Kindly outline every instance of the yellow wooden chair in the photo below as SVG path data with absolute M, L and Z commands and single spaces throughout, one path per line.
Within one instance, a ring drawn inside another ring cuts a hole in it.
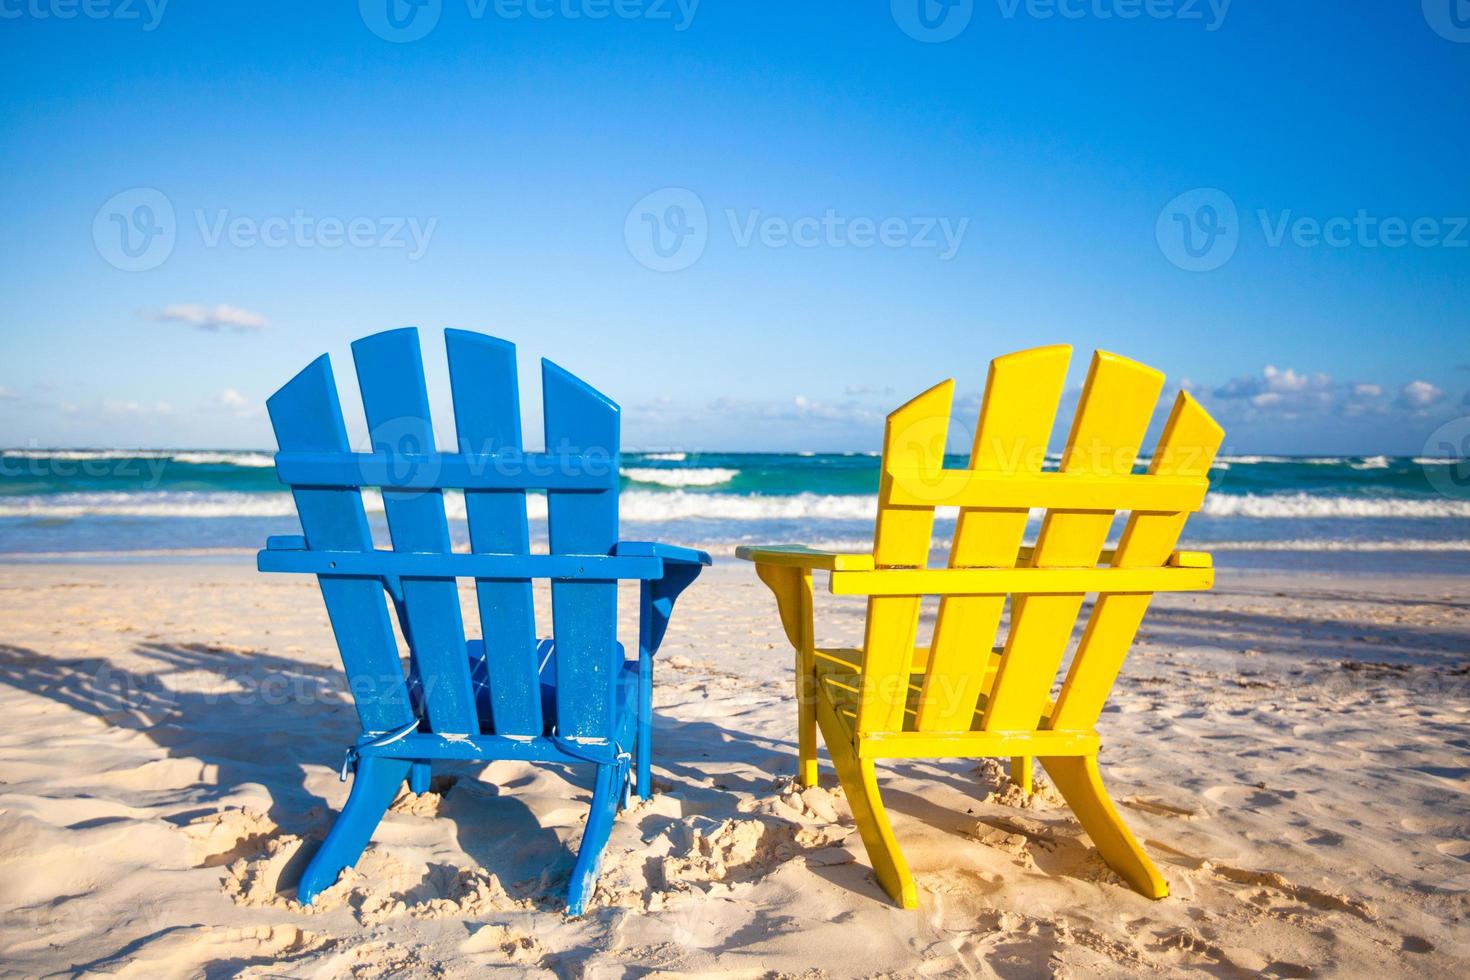
M 1206 589 L 1214 582 L 1210 555 L 1173 550 L 1188 515 L 1201 506 L 1223 431 L 1188 393 L 1179 393 L 1146 474 L 1134 474 L 1135 459 L 1164 383 L 1162 373 L 1114 354 L 1095 353 L 1058 470 L 1042 470 L 1072 349 L 1064 344 L 1019 352 L 992 361 L 968 470 L 947 470 L 943 460 L 954 381 L 934 386 L 887 417 L 875 537 L 871 554 L 836 554 L 789 546 L 739 548 L 776 596 L 785 632 L 797 651 L 799 781 L 808 787 L 817 784 L 816 731 L 820 727 L 879 882 L 904 908 L 917 906 L 915 887 L 880 799 L 874 767 L 877 759 L 1011 757 L 1011 778 L 1029 792 L 1032 757 L 1038 758 L 1106 862 L 1136 890 L 1154 899 L 1167 896 L 1167 885 L 1121 819 L 1100 781 L 1096 723 L 1154 592 Z M 868 596 L 863 649 L 822 649 L 814 644 L 812 571 L 827 570 L 832 594 Z M 960 507 L 947 569 L 927 568 L 936 505 Z M 1058 694 L 1050 695 L 1088 593 L 1098 595 Z M 930 646 L 915 646 L 921 598 L 941 596 Z M 1032 508 L 1047 508 L 1034 548 L 1021 544 Z M 1130 512 L 1116 549 L 1103 550 L 1117 511 Z M 1012 596 L 1010 625 L 1002 647 L 993 648 L 1007 596 Z

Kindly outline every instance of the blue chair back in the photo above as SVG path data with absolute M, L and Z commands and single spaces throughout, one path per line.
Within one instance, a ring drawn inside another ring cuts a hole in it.
M 445 331 L 458 452 L 437 453 L 417 331 L 409 327 L 369 336 L 351 345 L 371 442 L 367 452 L 351 451 L 329 359 L 321 356 L 267 401 L 278 444 L 277 473 L 292 489 L 304 534 L 297 570 L 316 572 L 364 731 L 394 731 L 420 719 L 420 729 L 448 735 L 558 736 L 594 740 L 612 737 L 620 653 L 616 640 L 617 577 L 653 578 L 657 560 L 610 556 L 618 538 L 619 406 L 549 360 L 542 362 L 546 452 L 524 452 L 514 344 L 461 329 Z M 471 556 L 452 554 L 443 490 L 463 489 Z M 530 554 L 527 491 L 545 491 L 551 558 Z M 393 550 L 375 550 L 360 488 L 380 487 Z M 551 576 L 553 643 L 538 645 L 531 578 Z M 459 577 L 474 577 L 482 641 L 467 641 L 457 586 Z M 541 678 L 548 668 L 559 678 L 553 704 L 543 706 Z M 390 618 L 391 604 L 411 655 L 405 673 Z M 540 650 L 548 651 L 554 663 L 543 666 Z

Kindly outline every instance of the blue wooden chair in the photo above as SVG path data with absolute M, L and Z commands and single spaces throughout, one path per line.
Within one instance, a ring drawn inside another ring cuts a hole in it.
M 460 329 L 445 331 L 459 453 L 441 454 L 435 449 L 417 330 L 408 328 L 372 335 L 352 345 L 371 441 L 371 452 L 351 453 L 329 359 L 318 358 L 270 398 L 267 405 L 279 447 L 276 472 L 292 490 L 305 536 L 272 537 L 257 557 L 260 571 L 316 573 L 363 729 L 342 767 L 355 774 L 347 804 L 301 878 L 297 896 L 307 904 L 357 860 L 405 779 L 416 793 L 428 790 L 432 760 L 586 763 L 597 766 L 591 810 L 568 888 L 568 912 L 578 916 L 594 889 L 600 858 L 631 779 L 640 797 L 649 794 L 652 657 L 661 643 L 677 596 L 711 560 L 707 554 L 664 544 L 618 541 L 619 406 L 574 376 L 543 359 L 546 453 L 523 452 L 514 345 Z M 617 582 L 626 579 L 642 583 L 638 660 L 628 661 L 616 635 Z M 452 553 L 443 500 L 444 488 L 464 489 L 471 553 Z M 375 551 L 360 492 L 361 486 L 381 487 L 393 549 Z M 526 491 L 545 490 L 548 504 L 549 554 L 530 553 Z M 483 640 L 466 640 L 455 581 L 475 578 Z M 553 639 L 536 639 L 531 582 L 535 577 L 551 579 Z M 390 603 L 411 653 L 405 672 L 390 620 Z

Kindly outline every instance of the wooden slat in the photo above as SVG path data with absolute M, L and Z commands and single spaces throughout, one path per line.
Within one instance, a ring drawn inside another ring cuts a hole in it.
M 557 678 L 556 725 L 559 735 L 574 738 L 607 738 L 612 736 L 614 687 L 616 680 L 616 582 L 553 582 L 551 589 Z M 553 362 L 543 360 L 543 395 L 547 452 L 585 454 L 604 459 L 613 473 L 619 469 L 619 410 L 616 404 Z M 614 547 L 618 533 L 618 492 L 578 493 L 548 490 L 548 517 L 550 546 L 553 553 L 606 555 Z
M 1100 743 L 1096 733 L 1073 731 L 1040 731 L 1033 729 L 1017 731 L 873 733 L 858 736 L 856 743 L 859 757 L 879 759 L 965 758 L 1025 755 L 1057 757 L 1096 754 Z
M 481 730 L 474 697 L 455 580 L 451 577 L 402 579 L 406 630 L 420 676 L 425 679 L 424 693 L 431 729 L 439 733 L 476 734 Z M 406 328 L 369 336 L 352 345 L 372 445 L 374 452 L 422 454 L 435 450 L 417 330 Z M 401 552 L 448 553 L 451 549 L 441 490 L 426 490 L 382 492 L 394 549 Z
M 1152 593 L 1099 596 L 1047 726 L 1053 729 L 1088 729 L 1096 723 L 1152 598 Z M 1173 476 L 1206 477 L 1223 439 L 1223 431 L 1193 398 L 1182 391 L 1177 397 L 1149 470 L 1159 477 Z M 1167 562 L 1183 569 L 1207 564 L 1209 556 L 1172 552 L 1188 516 L 1184 514 L 1133 513 L 1129 519 L 1112 560 L 1116 568 L 1155 569 Z
M 834 572 L 831 576 L 831 592 L 835 595 L 992 597 L 1013 594 L 1019 599 L 1028 596 L 1080 595 L 1095 592 L 1144 593 L 1166 591 L 1193 591 L 1211 588 L 1214 573 L 1212 568 L 1158 566 L 1147 567 L 1035 568 L 991 568 L 924 570 L 899 569 L 867 572 Z M 992 633 L 973 635 L 964 641 L 970 657 L 983 657 Z M 949 670 L 948 664 L 941 664 L 936 669 Z
M 1199 508 L 1209 486 L 1206 477 L 1171 477 L 1140 475 L 1100 476 L 1054 472 L 1028 474 L 975 472 L 944 470 L 937 482 L 912 478 L 919 475 L 902 471 L 895 473 L 895 491 L 891 502 L 895 505 L 927 507 L 954 506 L 977 509 L 1053 508 L 1057 509 L 1115 511 L 1123 509 L 1162 512 L 1192 512 Z
M 992 360 L 969 462 L 975 473 L 1020 476 L 1041 470 L 1065 380 L 1072 348 L 1061 344 L 1019 352 Z M 917 721 L 920 731 L 967 727 L 986 680 L 985 668 L 1004 607 L 1004 595 L 944 598 L 940 604 Z M 1003 568 L 1014 566 L 1026 526 L 1030 503 L 1022 502 L 1010 510 L 960 510 L 949 559 L 950 569 L 984 566 Z
M 1114 476 L 1130 473 L 1165 379 L 1159 372 L 1125 358 L 1099 351 L 1094 356 L 1060 466 L 1062 472 Z M 1037 727 L 1085 595 L 1081 592 L 1068 595 L 1038 595 L 1018 597 L 1013 604 L 1011 625 L 1001 662 L 986 708 L 983 724 L 985 730 L 1025 729 Z M 1045 515 L 1031 563 L 1042 568 L 1077 568 L 1096 564 L 1114 515 L 1087 511 L 1052 510 Z
M 954 383 L 949 379 L 921 394 L 888 416 L 886 423 L 874 551 L 877 568 L 926 566 L 934 518 L 933 509 L 899 509 L 887 505 L 894 489 L 889 469 L 901 467 L 937 475 L 942 466 Z M 867 611 L 863 689 L 858 715 L 858 730 L 864 732 L 901 730 L 919 611 L 919 598 L 870 598 Z
M 397 551 L 368 551 L 304 550 L 266 550 L 258 556 L 258 568 L 263 571 L 292 572 L 313 572 L 357 577 L 410 576 L 421 578 L 448 578 L 470 576 L 494 582 L 539 578 L 568 580 L 656 579 L 664 575 L 664 561 L 658 558 L 633 556 L 422 553 Z
M 487 706 L 496 734 L 539 735 L 544 732 L 539 685 L 535 625 L 531 581 L 493 581 L 477 578 L 477 598 L 489 685 Z M 523 449 L 515 346 L 509 342 L 462 330 L 445 330 L 457 438 L 461 453 L 520 454 Z M 465 502 L 472 550 L 477 553 L 529 554 L 529 535 L 525 493 L 517 489 L 497 490 L 465 489 Z
M 372 733 L 399 729 L 413 718 L 382 581 L 321 575 L 318 581 L 363 729 Z M 268 399 L 267 406 L 279 447 L 301 451 L 346 451 L 348 442 L 330 362 L 324 354 Z M 372 541 L 359 490 L 353 489 L 295 489 L 293 493 L 305 538 L 303 544 L 326 549 L 371 549 Z
M 612 488 L 617 483 L 617 474 L 607 474 L 600 461 L 586 457 L 503 451 L 488 452 L 464 448 L 458 453 L 278 453 L 275 458 L 277 476 L 284 484 L 296 486 L 376 487 L 413 490 L 455 488 L 494 490 L 562 489 L 595 492 Z M 496 344 L 495 339 L 461 331 L 446 331 L 446 341 L 455 349 L 463 349 L 468 343 L 453 336 L 478 338 Z M 495 393 L 493 389 L 475 394 L 481 401 L 489 401 Z M 455 374 L 451 361 L 451 378 Z

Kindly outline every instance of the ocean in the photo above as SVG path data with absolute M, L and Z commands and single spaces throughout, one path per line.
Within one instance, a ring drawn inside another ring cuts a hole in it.
M 26 449 L 0 454 L 0 556 L 16 558 L 127 552 L 166 555 L 259 548 L 269 534 L 300 533 L 290 497 L 276 479 L 269 451 L 107 451 Z M 1276 563 L 1308 560 L 1337 567 L 1373 556 L 1418 566 L 1470 569 L 1470 472 L 1463 460 L 1376 456 L 1226 456 L 1216 463 L 1204 509 L 1186 527 L 1185 545 L 1217 552 L 1221 563 L 1274 554 Z M 876 453 L 781 454 L 664 452 L 623 455 L 622 537 L 698 545 L 723 553 L 742 543 L 801 542 L 826 548 L 861 549 L 870 545 L 879 473 Z M 467 542 L 462 497 L 451 492 L 445 500 L 454 539 Z M 380 498 L 370 490 L 365 494 L 377 541 L 388 543 Z M 545 541 L 545 499 L 533 494 L 529 501 L 534 538 Z M 936 547 L 945 547 L 954 525 L 953 513 L 942 510 L 935 529 Z M 964 467 L 963 457 L 951 457 L 948 466 Z

